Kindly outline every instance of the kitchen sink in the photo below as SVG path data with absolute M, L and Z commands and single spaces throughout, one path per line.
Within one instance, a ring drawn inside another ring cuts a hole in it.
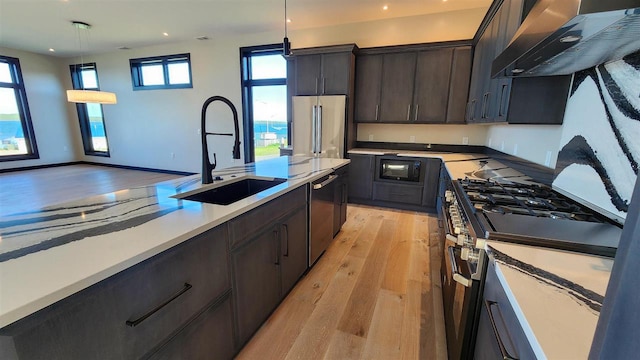
M 267 179 L 246 178 L 240 180 L 213 188 L 206 189 L 186 196 L 174 196 L 177 198 L 194 201 L 223 205 L 227 205 L 256 194 L 262 191 L 283 183 L 288 180 L 279 178 Z

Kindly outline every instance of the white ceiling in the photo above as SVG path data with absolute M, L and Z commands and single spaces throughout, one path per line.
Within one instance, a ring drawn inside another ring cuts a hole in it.
M 138 48 L 144 46 L 189 40 L 202 36 L 214 37 L 232 34 L 254 33 L 268 31 L 284 31 L 284 0 L 0 0 L 0 46 L 63 57 L 76 56 L 81 54 L 110 52 L 120 47 Z M 458 10 L 488 6 L 492 0 L 286 0 L 288 16 L 292 20 L 288 29 L 302 29 Z M 70 25 L 73 20 L 89 23 L 93 26 L 88 32 L 80 32 Z M 388 5 L 388 10 L 383 10 L 383 5 Z M 50 47 L 56 52 L 49 52 Z

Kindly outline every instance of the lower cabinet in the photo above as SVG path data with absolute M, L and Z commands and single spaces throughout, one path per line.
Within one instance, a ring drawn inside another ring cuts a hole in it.
M 347 213 L 348 192 L 349 184 L 349 164 L 335 171 L 339 178 L 335 181 L 337 181 L 335 188 L 334 199 L 334 212 L 333 233 L 334 238 L 340 230 L 342 226 L 346 221 Z
M 210 306 L 187 326 L 183 329 L 166 344 L 150 356 L 150 359 L 157 360 L 179 360 L 183 359 L 196 360 L 221 359 L 231 359 L 235 353 L 233 337 L 233 325 L 231 299 L 230 292 L 224 297 Z
M 241 346 L 246 343 L 253 334 L 267 318 L 307 269 L 308 258 L 307 225 L 307 187 L 304 186 L 267 203 L 231 221 L 230 228 L 236 228 L 230 237 L 231 244 L 239 244 L 231 247 L 232 288 L 236 325 L 236 343 Z M 299 204 L 294 209 L 292 204 Z M 259 216 L 260 222 L 254 220 Z
M 442 162 L 438 159 L 426 159 L 426 165 L 424 181 L 424 188 L 422 198 L 422 206 L 427 207 L 425 208 L 436 210 L 437 206 L 437 200 L 439 184 L 440 174 L 440 170 Z
M 409 204 L 420 205 L 422 201 L 423 185 L 407 185 L 396 182 L 374 182 L 373 200 Z
M 204 308 L 231 288 L 228 267 L 227 228 L 223 225 L 206 232 L 54 304 L 0 330 L 0 337 L 11 343 L 12 354 L 2 354 L 5 359 L 134 359 L 144 357 L 195 318 Z
M 373 182 L 375 171 L 375 158 L 373 155 L 357 154 L 348 154 L 351 161 L 350 166 L 348 183 L 349 191 L 348 196 L 350 202 L 358 202 L 358 199 L 371 200 L 372 196 Z

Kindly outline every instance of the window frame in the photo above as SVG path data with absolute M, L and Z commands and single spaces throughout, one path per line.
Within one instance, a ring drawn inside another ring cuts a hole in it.
M 287 86 L 287 142 L 291 145 L 291 135 L 290 96 L 287 81 L 289 74 L 290 64 L 288 59 L 284 59 L 287 61 L 287 75 L 284 79 L 280 78 L 264 79 L 251 79 L 251 56 L 260 56 L 283 54 L 283 44 L 281 43 L 263 45 L 246 47 L 240 47 L 240 60 L 243 118 L 243 129 L 245 163 L 250 163 L 255 162 L 255 147 L 254 145 L 255 135 L 253 131 L 253 97 L 251 89 L 255 86 L 273 86 L 282 85 Z
M 7 56 L 0 55 L 0 62 L 8 63 L 13 83 L 0 82 L 0 87 L 5 88 L 13 88 L 15 95 L 21 124 L 27 149 L 27 154 L 8 155 L 0 156 L 0 162 L 36 159 L 40 158 L 30 112 L 20 64 L 19 59 Z
M 179 54 L 159 56 L 141 58 L 129 59 L 130 65 L 133 91 L 144 90 L 171 89 L 178 89 L 193 88 L 192 67 L 190 57 L 190 53 L 185 53 L 183 54 Z M 181 62 L 180 59 L 187 63 L 189 68 L 189 83 L 185 84 L 169 84 L 169 64 Z M 153 64 L 154 65 L 162 65 L 164 84 L 162 85 L 143 85 L 142 67 Z
M 84 151 L 85 155 L 92 156 L 110 157 L 109 145 L 104 112 L 100 103 L 105 136 L 107 144 L 107 151 L 94 150 L 91 131 L 90 119 L 86 103 L 76 103 L 76 107 L 80 128 Z M 73 64 L 69 65 L 72 79 L 72 86 L 74 90 L 92 90 L 99 91 L 100 87 L 97 67 L 95 63 L 82 63 L 80 64 Z M 96 82 L 97 88 L 85 87 L 82 78 L 81 72 L 86 69 L 91 69 L 95 71 L 96 75 Z

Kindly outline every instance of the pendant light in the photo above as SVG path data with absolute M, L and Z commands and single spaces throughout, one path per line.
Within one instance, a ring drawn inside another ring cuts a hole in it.
M 66 90 L 68 102 L 79 103 L 88 103 L 111 104 L 116 104 L 117 102 L 116 94 L 111 92 L 88 90 Z M 81 56 L 81 69 L 83 64 L 82 55 L 82 51 L 80 31 L 83 30 L 88 30 L 92 27 L 88 23 L 77 21 L 72 21 L 71 24 L 77 29 L 80 46 Z
M 287 4 L 286 0 L 284 0 L 284 27 L 285 33 L 284 31 L 283 48 L 283 56 L 286 57 L 291 56 L 291 44 L 289 41 L 287 34 L 287 24 L 288 20 L 287 15 Z

